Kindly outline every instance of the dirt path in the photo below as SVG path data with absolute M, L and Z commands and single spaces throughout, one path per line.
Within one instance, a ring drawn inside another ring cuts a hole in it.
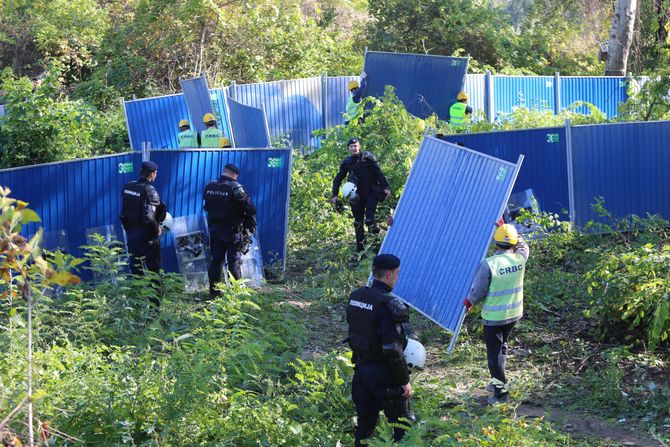
M 548 406 L 538 406 L 530 404 L 521 404 L 516 411 L 516 415 L 528 418 L 540 418 L 544 417 L 562 430 L 578 437 L 586 437 L 599 439 L 620 444 L 624 446 L 655 447 L 664 446 L 665 444 L 633 429 L 594 417 L 582 411 L 567 411 L 560 408 Z

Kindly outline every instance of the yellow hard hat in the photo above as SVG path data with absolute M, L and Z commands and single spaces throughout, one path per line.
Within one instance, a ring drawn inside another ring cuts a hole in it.
M 518 234 L 516 229 L 513 225 L 509 224 L 503 224 L 497 228 L 494 234 L 494 239 L 496 243 L 504 245 L 508 245 L 512 246 L 518 244 Z
M 359 87 L 359 83 L 357 81 L 353 80 L 347 84 L 347 89 L 350 91 Z
M 216 122 L 216 120 L 215 116 L 211 113 L 206 113 L 203 117 L 203 121 L 205 124 L 214 123 Z
M 190 127 L 188 120 L 184 119 L 183 119 L 179 121 L 179 125 L 178 126 L 179 128 L 186 127 Z
M 231 143 L 230 139 L 224 136 L 225 137 L 221 137 L 219 141 L 219 147 L 222 148 L 229 148 L 231 147 Z
M 461 91 L 457 96 L 457 100 L 468 100 L 469 98 L 468 94 L 464 91 Z

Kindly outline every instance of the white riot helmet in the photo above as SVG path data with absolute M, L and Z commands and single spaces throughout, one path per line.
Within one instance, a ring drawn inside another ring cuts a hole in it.
M 342 193 L 345 199 L 349 200 L 351 202 L 358 201 L 357 187 L 354 183 L 350 182 L 346 182 L 342 187 Z
M 166 216 L 162 223 L 160 225 L 164 233 L 170 231 L 172 231 L 173 227 L 173 219 L 170 213 L 169 212 L 165 214 L 167 215 Z
M 422 370 L 425 364 L 426 354 L 425 347 L 421 343 L 416 340 L 409 338 L 408 341 L 407 346 L 404 352 L 405 358 L 408 366 L 416 368 Z

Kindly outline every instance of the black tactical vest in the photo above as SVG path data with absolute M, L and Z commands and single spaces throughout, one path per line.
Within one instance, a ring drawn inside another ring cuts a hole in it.
M 354 358 L 358 361 L 383 361 L 382 340 L 378 333 L 380 314 L 383 305 L 393 299 L 393 295 L 374 288 L 363 287 L 356 290 L 351 294 L 346 312 L 349 326 L 348 342 L 354 354 Z
M 367 152 L 363 152 L 356 156 L 350 156 L 345 159 L 345 164 L 349 173 L 348 180 L 356 184 L 360 196 L 366 197 L 371 193 L 372 186 L 376 184 L 378 180 L 375 173 L 374 166 L 377 162 L 373 154 Z
M 147 193 L 146 188 L 148 184 L 147 182 L 139 180 L 140 181 L 131 181 L 124 186 L 122 194 L 122 204 L 121 219 L 125 229 L 142 226 L 143 220 L 144 209 L 147 199 Z
M 210 182 L 206 187 L 204 193 L 204 208 L 208 214 L 208 224 L 228 225 L 235 227 L 241 224 L 243 219 L 241 207 L 234 195 L 236 190 L 242 187 L 236 182 L 231 180 L 223 179 L 223 180 Z

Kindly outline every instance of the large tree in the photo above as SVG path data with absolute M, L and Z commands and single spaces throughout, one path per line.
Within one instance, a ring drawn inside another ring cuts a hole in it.
M 625 76 L 631 44 L 633 40 L 636 18 L 637 4 L 637 0 L 617 0 L 614 13 L 607 54 L 605 72 L 605 76 Z

